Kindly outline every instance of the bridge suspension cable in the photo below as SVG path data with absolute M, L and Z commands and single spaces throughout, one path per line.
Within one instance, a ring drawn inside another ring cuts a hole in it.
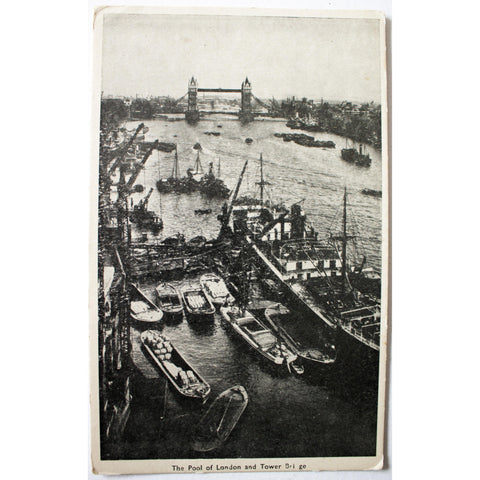
M 269 109 L 270 107 L 257 97 L 254 95 L 252 95 L 255 100 L 261 105 L 265 108 Z
M 188 94 L 188 92 L 183 95 L 183 96 L 176 100 L 175 101 L 176 105 L 178 103 L 185 98 Z

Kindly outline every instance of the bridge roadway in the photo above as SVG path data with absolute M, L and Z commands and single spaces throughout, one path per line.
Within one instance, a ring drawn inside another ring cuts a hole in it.
M 197 91 L 200 92 L 211 92 L 230 93 L 240 93 L 243 91 L 240 89 L 233 89 L 213 88 L 198 88 Z

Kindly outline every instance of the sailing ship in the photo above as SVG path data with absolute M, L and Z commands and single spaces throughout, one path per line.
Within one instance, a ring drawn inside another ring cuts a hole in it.
M 192 440 L 192 449 L 198 452 L 202 452 L 211 451 L 219 448 L 228 438 L 244 411 L 248 403 L 248 394 L 243 386 L 237 385 L 226 390 L 219 395 L 210 406 L 206 414 L 202 417 L 195 430 Z
M 198 191 L 203 195 L 212 198 L 228 198 L 230 191 L 223 181 L 220 178 L 220 159 L 219 161 L 217 178 L 213 171 L 213 164 L 211 161 L 209 170 L 205 175 L 200 158 L 200 149 L 197 149 L 197 156 L 193 167 L 187 170 L 187 176 L 182 178 L 178 178 L 178 153 L 175 145 L 175 154 L 171 176 L 167 178 L 160 178 L 157 182 L 157 188 L 160 193 L 190 193 Z M 202 212 L 199 208 L 198 213 L 205 213 L 206 209 Z
M 174 192 L 176 193 L 185 190 L 184 179 L 178 179 L 178 153 L 176 143 L 174 151 L 175 151 L 173 163 L 172 170 L 170 177 L 165 178 L 161 178 L 158 180 L 156 185 L 159 192 L 162 193 L 170 193 Z

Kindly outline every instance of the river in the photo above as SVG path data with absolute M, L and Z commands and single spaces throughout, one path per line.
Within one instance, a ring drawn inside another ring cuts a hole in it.
M 376 454 L 377 396 L 377 376 L 341 363 L 327 368 L 307 366 L 304 376 L 289 374 L 286 368 L 268 365 L 227 328 L 219 315 L 198 323 L 185 318 L 166 322 L 158 327 L 181 349 L 185 356 L 211 385 L 210 400 L 229 387 L 238 384 L 245 386 L 249 396 L 249 403 L 237 426 L 221 449 L 203 456 L 221 458 L 367 456 Z M 271 183 L 272 200 L 291 204 L 302 199 L 307 219 L 324 236 L 341 216 L 344 185 L 348 192 L 349 213 L 354 213 L 355 225 L 361 235 L 368 265 L 379 268 L 381 264 L 381 200 L 360 193 L 363 188 L 381 190 L 381 154 L 370 147 L 371 168 L 361 168 L 346 163 L 339 157 L 346 140 L 333 134 L 305 132 L 320 140 L 334 140 L 336 149 L 309 148 L 274 137 L 274 133 L 291 133 L 283 121 L 264 120 L 242 125 L 232 117 L 218 117 L 201 120 L 195 127 L 181 121 L 152 120 L 144 122 L 149 128 L 146 139 L 177 143 L 180 172 L 192 167 L 197 153 L 192 147 L 198 141 L 202 147 L 200 158 L 205 169 L 211 161 L 217 169 L 220 158 L 221 178 L 233 189 L 246 157 L 251 161 L 240 194 L 254 194 L 259 171 L 259 155 L 263 154 L 265 178 Z M 165 399 L 165 379 L 144 354 L 139 341 L 140 327 L 131 327 L 132 357 L 135 368 L 132 407 L 123 442 L 114 449 L 102 451 L 102 458 L 143 459 L 199 458 L 188 446 L 192 430 L 209 404 L 203 406 L 182 399 L 169 388 Z M 187 240 L 197 235 L 213 238 L 217 235 L 219 226 L 217 217 L 223 201 L 205 199 L 198 194 L 159 194 L 155 188 L 148 207 L 160 213 L 165 225 L 157 240 L 179 232 L 184 234 Z M 174 155 L 155 151 L 137 181 L 148 190 L 162 176 L 170 176 Z M 211 208 L 214 213 L 204 216 L 193 215 L 196 208 Z M 219 137 L 204 135 L 205 130 L 222 132 Z M 126 124 L 128 129 L 136 128 L 138 121 Z M 136 203 L 145 193 L 132 195 Z M 247 137 L 254 139 L 250 146 L 244 142 Z
M 233 116 L 214 116 L 204 120 L 193 126 L 184 121 L 169 122 L 165 120 L 144 121 L 149 129 L 144 139 L 176 143 L 178 150 L 179 174 L 185 177 L 187 168 L 193 168 L 197 153 L 192 147 L 198 142 L 203 146 L 199 156 L 205 172 L 212 161 L 216 174 L 220 160 L 221 177 L 230 189 L 234 188 L 245 160 L 250 160 L 239 195 L 258 195 L 258 188 L 255 184 L 260 177 L 259 156 L 263 155 L 265 179 L 271 183 L 265 193 L 276 203 L 283 202 L 288 206 L 301 200 L 308 219 L 321 236 L 327 236 L 330 230 L 339 230 L 341 221 L 344 187 L 348 188 L 348 228 L 356 237 L 357 250 L 367 257 L 367 265 L 381 270 L 381 199 L 364 195 L 360 191 L 365 188 L 382 190 L 381 153 L 372 147 L 367 149 L 373 161 L 371 167 L 365 168 L 350 164 L 341 159 L 341 150 L 346 144 L 346 139 L 333 134 L 304 132 L 318 140 L 332 140 L 336 145 L 336 149 L 327 149 L 306 147 L 274 137 L 274 133 L 303 133 L 298 130 L 293 131 L 285 126 L 285 121 L 273 120 L 257 121 L 243 125 Z M 180 232 L 188 239 L 197 235 L 213 238 L 218 234 L 219 224 L 216 218 L 224 201 L 202 197 L 198 192 L 189 195 L 159 194 L 155 186 L 157 179 L 171 175 L 174 155 L 154 150 L 138 180 L 146 188 L 155 187 L 149 203 L 149 208 L 161 214 L 165 226 L 158 239 Z M 193 211 L 199 208 L 212 208 L 213 214 L 206 216 L 196 216 Z M 134 129 L 139 122 L 130 122 L 125 125 L 130 130 Z M 206 130 L 220 132 L 220 136 L 205 135 Z M 146 193 L 132 195 L 135 203 Z M 254 140 L 250 146 L 244 142 L 248 136 Z

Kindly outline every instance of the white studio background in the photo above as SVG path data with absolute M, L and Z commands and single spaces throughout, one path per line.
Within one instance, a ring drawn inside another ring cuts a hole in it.
M 478 369 L 477 348 L 480 316 L 475 307 L 479 261 L 476 252 L 479 166 L 477 149 L 479 100 L 477 91 L 478 7 L 475 2 L 452 3 L 397 1 L 392 22 L 393 151 L 392 160 L 392 322 L 392 394 L 393 422 L 387 421 L 394 438 L 387 440 L 389 470 L 378 472 L 332 472 L 293 474 L 262 474 L 260 478 L 389 479 L 393 470 L 399 479 L 425 479 L 473 478 L 478 444 Z M 3 281 L 4 329 L 2 337 L 2 430 L 4 440 L 2 478 L 68 479 L 85 478 L 89 475 L 88 431 L 88 231 L 89 225 L 91 38 L 92 9 L 97 3 L 56 1 L 5 4 L 2 13 L 3 168 Z M 198 2 L 194 5 L 249 6 L 284 8 L 370 8 L 384 10 L 392 20 L 391 3 L 380 1 L 316 1 Z M 210 479 L 254 478 L 245 474 L 211 474 Z M 169 5 L 165 2 L 121 2 L 115 4 Z M 195 2 L 174 2 L 178 7 Z M 199 478 L 182 474 L 181 479 Z

